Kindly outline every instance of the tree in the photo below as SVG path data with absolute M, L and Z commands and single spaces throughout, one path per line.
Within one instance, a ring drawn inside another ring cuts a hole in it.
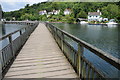
M 25 8 L 28 8 L 29 6 L 29 4 L 26 4 Z
M 22 21 L 23 20 L 32 20 L 33 19 L 33 15 L 31 14 L 26 13 L 20 17 Z
M 114 4 L 108 4 L 108 6 L 103 7 L 102 10 L 102 16 L 104 17 L 108 17 L 110 19 L 117 19 L 115 18 L 119 17 L 119 10 L 120 12 L 118 5 Z
M 26 7 L 19 10 L 8 12 L 4 12 L 3 17 L 4 18 L 8 19 L 9 20 L 13 17 L 15 17 L 16 20 L 23 20 L 27 19 L 32 20 L 47 20 L 47 21 L 51 19 L 51 21 L 56 21 L 67 22 L 69 18 L 69 20 L 72 20 L 73 17 L 75 20 L 75 18 L 77 19 L 78 17 L 85 18 L 87 17 L 87 13 L 90 12 L 96 12 L 98 8 L 99 9 L 102 11 L 102 16 L 110 19 L 113 18 L 117 20 L 120 20 L 120 9 L 119 11 L 120 7 L 120 2 L 113 3 L 111 2 L 112 3 L 105 2 L 107 3 L 99 2 L 101 3 L 96 2 L 92 3 L 93 2 L 84 3 L 86 2 L 61 2 L 63 3 L 59 2 L 44 2 L 40 3 L 31 5 L 28 4 L 25 6 Z M 47 18 L 46 15 L 42 16 L 44 15 L 39 15 L 39 11 L 43 10 L 47 10 L 47 12 L 49 12 L 55 10 L 55 9 L 58 10 L 59 8 L 60 12 L 59 15 L 54 15 L 54 16 L 52 15 Z M 64 13 L 63 13 L 66 8 L 70 8 L 72 10 L 72 14 L 70 15 L 68 16 L 70 17 L 65 16 Z M 71 16 L 72 18 L 70 18 Z
M 77 18 L 87 18 L 87 15 L 85 11 L 80 11 L 77 16 Z

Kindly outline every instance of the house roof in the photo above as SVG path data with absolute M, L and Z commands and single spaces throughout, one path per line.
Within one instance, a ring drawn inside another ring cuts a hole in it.
M 102 14 L 99 12 L 88 12 L 88 16 L 100 15 Z

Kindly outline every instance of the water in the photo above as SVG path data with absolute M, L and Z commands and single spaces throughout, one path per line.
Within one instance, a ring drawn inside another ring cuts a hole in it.
M 14 24 L 0 24 L 0 37 L 1 37 L 15 31 L 27 26 L 28 25 L 24 25 Z M 1 41 L 0 42 L 0 49 L 4 48 L 9 42 L 8 38 L 5 39 Z M 19 36 L 19 32 L 16 33 L 12 36 L 13 40 L 17 37 Z
M 15 31 L 20 29 L 26 26 L 27 25 L 23 25 L 13 24 L 2 24 L 4 25 L 0 24 L 0 37 L 4 36 L 5 35 Z
M 119 37 L 118 35 L 120 31 L 120 25 L 90 25 L 86 24 L 82 25 L 78 24 L 70 24 L 58 23 L 54 23 L 55 26 L 61 28 L 61 29 L 66 31 L 71 34 L 81 39 L 82 40 L 86 41 L 87 43 L 91 44 L 96 47 L 106 52 L 111 55 L 120 59 L 120 52 Z M 95 55 L 91 52 L 85 49 L 84 55 L 88 60 L 94 64 L 94 66 L 104 74 L 109 77 L 114 78 L 119 77 L 120 71 L 105 61 L 99 58 L 99 57 Z

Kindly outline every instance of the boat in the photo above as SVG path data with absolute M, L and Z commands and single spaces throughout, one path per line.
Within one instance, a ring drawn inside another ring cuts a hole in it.
M 117 23 L 116 23 L 114 19 L 112 19 L 107 23 L 105 24 L 119 24 Z
M 115 22 L 107 22 L 109 23 L 105 23 L 108 24 L 119 24 Z
M 89 22 L 83 21 L 81 21 L 80 24 L 87 24 Z

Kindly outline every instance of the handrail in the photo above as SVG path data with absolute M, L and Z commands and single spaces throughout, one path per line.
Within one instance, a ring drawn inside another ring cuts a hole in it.
M 2 78 L 3 78 L 6 72 L 6 70 L 12 62 L 13 62 L 19 51 L 25 43 L 29 37 L 30 35 L 34 30 L 37 26 L 39 22 L 29 22 L 31 23 L 27 22 L 18 21 L 14 22 L 7 21 L 9 22 L 3 22 L 5 23 L 18 24 L 29 25 L 27 26 L 22 28 L 6 35 L 0 38 L 0 42 L 1 41 L 5 39 L 8 38 L 9 42 L 4 48 L 3 47 L 1 51 L 0 49 L 0 63 L 3 63 L 1 64 L 2 66 Z M 19 32 L 20 34 L 17 38 L 13 39 L 12 40 L 12 35 L 16 33 Z M 25 29 L 25 30 L 23 33 L 22 30 Z
M 95 54 L 96 55 L 98 56 L 109 63 L 115 67 L 120 70 L 120 59 L 117 58 L 101 50 L 97 48 L 82 40 L 64 31 L 59 28 L 54 26 L 54 25 L 51 24 L 46 22 L 47 23 L 45 23 L 48 28 L 53 35 L 56 41 L 60 47 L 61 49 L 64 45 L 65 44 L 66 46 L 66 43 L 63 38 L 65 35 L 71 39 L 78 43 L 78 47 L 80 47 L 78 50 L 77 55 L 80 55 L 80 57 L 81 58 L 77 60 L 80 62 L 80 65 L 78 64 L 80 68 L 81 64 L 81 59 L 84 60 L 82 55 L 83 53 L 81 50 L 83 49 L 81 48 L 85 48 L 84 47 Z M 65 52 L 63 49 L 62 51 L 66 54 L 65 55 L 67 55 L 67 57 L 67 58 L 71 60 L 69 57 L 70 55 L 69 54 L 71 54 L 72 53 L 70 52 L 65 53 Z M 58 34 L 58 30 L 62 35 L 60 37 Z M 76 70 L 80 73 L 78 74 L 81 75 L 80 71 Z M 71 46 L 67 46 L 71 49 L 73 49 L 69 47 Z M 75 54 L 72 54 L 73 55 L 75 56 Z M 80 54 L 79 54 L 79 50 L 80 52 Z M 67 53 L 68 53 L 69 53 L 68 56 Z M 101 72 L 100 75 L 102 75 Z M 72 64 L 74 64 L 73 62 Z M 98 70 L 97 72 L 99 72 Z M 87 62 L 88 64 L 88 61 Z
M 33 21 L 3 21 L 3 23 L 18 23 L 16 24 L 21 23 L 25 23 L 28 24 L 26 23 L 31 24 L 29 23 L 34 24 L 37 22 Z M 10 33 L 1 37 L 0 36 L 0 41 L 4 39 L 10 35 L 11 35 L 15 33 L 20 31 L 21 30 L 26 28 L 28 26 L 24 27 L 20 29 Z
M 35 23 L 39 21 L 37 21 L 1 21 L 4 23 Z
M 90 50 L 92 52 L 93 52 L 100 57 L 101 57 L 106 61 L 113 65 L 117 68 L 120 69 L 120 59 L 117 58 L 111 55 L 110 54 L 99 49 L 84 41 L 79 39 L 79 38 L 76 37 L 64 31 L 57 27 L 55 28 L 59 30 L 62 32 L 66 35 L 73 39 L 74 41 L 79 42 L 86 48 Z M 51 25 L 52 25 L 52 24 L 51 23 Z
M 27 28 L 25 27 L 24 27 L 20 29 L 10 33 L 1 37 L 0 40 L 0 41 L 6 38 L 11 35 L 16 33 L 22 30 L 23 29 Z
M 55 27 L 57 29 L 62 32 L 66 35 L 73 39 L 74 41 L 79 42 L 86 48 L 93 52 L 100 57 L 104 57 L 104 60 L 108 61 L 109 63 L 113 65 L 117 68 L 120 69 L 120 59 L 117 58 L 111 55 L 110 54 L 99 49 L 84 41 L 79 39 L 79 38 L 76 37 L 72 35 L 67 32 L 65 32 L 65 31 L 60 29 L 60 28 L 54 26 L 55 25 L 49 24 L 51 25 Z

